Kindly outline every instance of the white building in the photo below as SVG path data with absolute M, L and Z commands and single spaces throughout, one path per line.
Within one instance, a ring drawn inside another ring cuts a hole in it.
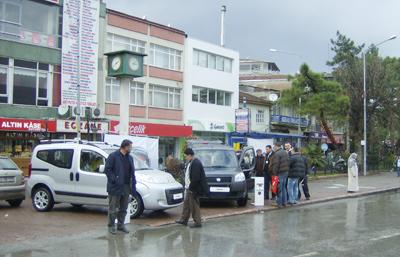
M 239 53 L 235 51 L 216 45 L 191 38 L 186 38 L 185 44 L 184 79 L 184 120 L 186 125 L 191 125 L 195 136 L 210 138 L 220 139 L 224 140 L 226 132 L 233 132 L 235 129 L 235 111 L 238 107 L 239 99 Z

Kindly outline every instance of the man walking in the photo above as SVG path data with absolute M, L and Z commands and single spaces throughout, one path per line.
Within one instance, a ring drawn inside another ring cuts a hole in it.
M 199 197 L 208 194 L 208 187 L 203 166 L 200 160 L 194 157 L 194 152 L 191 148 L 187 148 L 184 153 L 187 163 L 185 175 L 185 197 L 183 205 L 183 209 L 182 214 L 180 219 L 175 222 L 178 224 L 187 225 L 190 215 L 192 215 L 195 224 L 190 227 L 192 228 L 198 228 L 202 226 L 201 218 Z
M 270 183 L 271 185 L 272 179 L 270 167 L 271 158 L 273 153 L 271 145 L 267 145 L 266 148 L 265 157 L 264 176 L 264 185 L 265 185 L 264 189 L 264 193 L 265 199 L 269 199 Z M 273 191 L 272 194 L 272 200 L 276 200 L 276 195 Z
M 304 177 L 306 172 L 306 168 L 307 168 L 303 158 L 300 154 L 297 147 L 296 147 L 292 149 L 292 153 L 289 159 L 290 159 L 290 167 L 288 177 L 288 186 L 289 204 L 293 205 L 298 203 L 299 180 L 299 178 Z
M 288 154 L 284 149 L 283 151 L 281 143 L 277 142 L 274 145 L 274 152 L 272 162 L 272 174 L 279 177 L 279 184 L 277 200 L 277 204 L 279 208 L 285 207 L 287 202 L 287 180 L 289 168 L 289 158 Z
M 125 217 L 127 214 L 127 210 L 130 194 L 135 195 L 136 193 L 136 188 L 135 169 L 133 159 L 130 153 L 132 149 L 132 142 L 129 140 L 123 140 L 121 144 L 120 149 L 110 154 L 106 161 L 105 168 L 105 172 L 107 176 L 107 189 L 109 201 L 108 221 L 109 233 L 116 234 L 115 221 L 116 217 L 118 221 L 116 229 L 125 233 L 129 233 L 129 231 L 124 224 Z

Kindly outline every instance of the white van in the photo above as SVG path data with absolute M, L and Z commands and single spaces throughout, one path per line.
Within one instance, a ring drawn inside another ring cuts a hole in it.
M 115 151 L 119 148 L 105 144 L 80 141 L 64 142 L 50 142 L 38 145 L 34 150 L 31 161 L 29 178 L 27 182 L 27 194 L 32 200 L 33 207 L 38 211 L 50 211 L 56 203 L 69 203 L 74 206 L 91 205 L 108 206 L 108 197 L 106 189 L 107 178 L 104 172 L 105 161 L 111 151 Z M 132 196 L 130 218 L 137 218 L 146 210 L 162 210 L 179 206 L 183 201 L 183 186 L 174 179 L 171 174 L 162 171 L 150 169 L 147 154 L 134 148 L 132 152 L 136 169 L 137 195 Z

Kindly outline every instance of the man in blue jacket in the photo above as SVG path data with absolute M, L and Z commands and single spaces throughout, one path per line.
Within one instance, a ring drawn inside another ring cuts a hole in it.
M 109 231 L 111 234 L 115 234 L 117 229 L 122 232 L 129 233 L 129 231 L 124 224 L 125 217 L 127 214 L 127 209 L 129 201 L 129 195 L 132 194 L 132 195 L 136 194 L 136 188 L 135 169 L 133 159 L 130 153 L 132 149 L 132 142 L 129 140 L 123 140 L 121 144 L 120 149 L 110 154 L 106 161 L 105 168 L 105 172 L 107 176 L 107 189 L 109 201 L 108 222 Z M 118 221 L 117 228 L 115 226 L 115 221 L 116 217 Z

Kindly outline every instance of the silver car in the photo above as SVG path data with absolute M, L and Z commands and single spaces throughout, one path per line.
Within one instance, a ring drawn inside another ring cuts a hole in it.
M 6 157 L 0 157 L 0 200 L 4 200 L 8 202 L 12 207 L 19 207 L 25 198 L 25 185 L 23 173 L 18 167 L 10 158 Z

